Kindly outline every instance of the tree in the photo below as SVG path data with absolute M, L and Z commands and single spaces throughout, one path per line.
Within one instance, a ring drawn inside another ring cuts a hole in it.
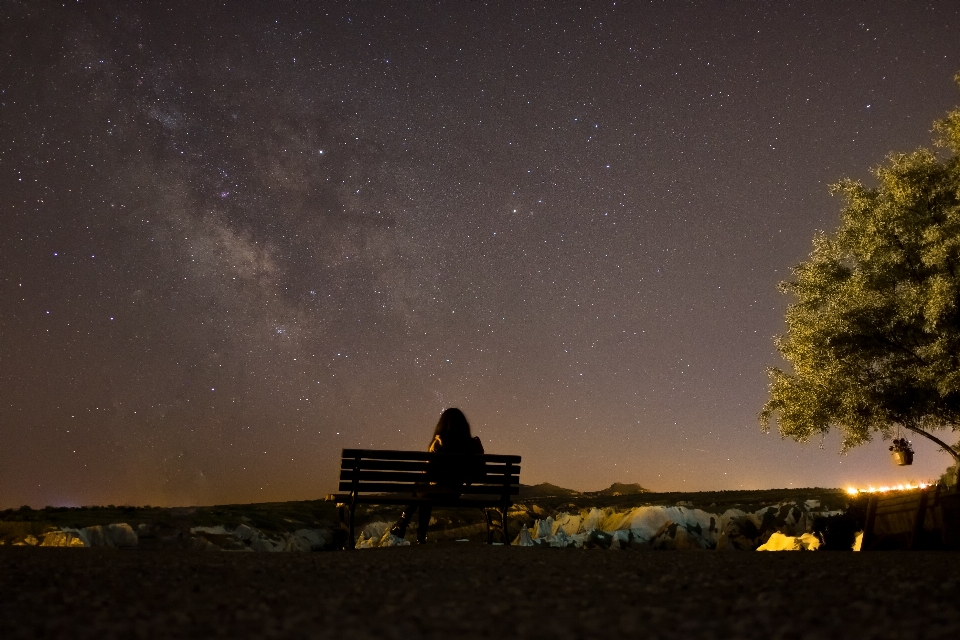
M 794 297 L 786 312 L 787 334 L 775 338 L 778 351 L 793 368 L 793 374 L 771 367 L 770 395 L 759 417 L 765 432 L 774 418 L 782 437 L 804 442 L 835 427 L 841 432 L 844 451 L 869 441 L 876 432 L 887 440 L 903 428 L 931 440 L 960 462 L 960 454 L 933 433 L 942 429 L 960 430 L 960 107 L 934 124 L 936 146 L 947 150 L 940 155 L 929 149 L 889 154 L 884 165 L 872 170 L 878 184 L 874 189 L 847 178 L 830 189 L 844 198 L 839 228 L 832 234 L 817 232 L 809 259 L 793 268 L 794 280 L 780 283 L 780 291 Z M 960 72 L 953 78 L 960 86 Z

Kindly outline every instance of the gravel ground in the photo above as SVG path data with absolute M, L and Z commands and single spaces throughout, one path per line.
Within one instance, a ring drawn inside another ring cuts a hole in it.
M 271 554 L 0 547 L 0 638 L 261 638 L 265 637 L 488 638 L 723 638 L 960 638 L 960 553 L 938 552 L 849 553 L 841 552 L 654 552 L 492 547 L 469 543 L 443 544 L 350 552 Z

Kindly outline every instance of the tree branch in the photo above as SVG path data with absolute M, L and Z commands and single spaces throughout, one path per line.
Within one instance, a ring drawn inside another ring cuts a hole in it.
M 933 435 L 921 429 L 905 423 L 902 425 L 907 429 L 925 437 L 939 445 L 944 450 L 953 456 L 956 462 L 960 464 L 960 454 L 952 447 Z
M 894 339 L 880 336 L 880 340 L 909 356 L 918 362 L 923 366 L 930 366 L 927 362 L 908 347 L 904 346 Z

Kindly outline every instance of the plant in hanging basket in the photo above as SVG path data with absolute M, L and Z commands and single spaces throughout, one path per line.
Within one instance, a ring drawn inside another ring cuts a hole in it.
M 899 466 L 905 466 L 912 465 L 914 453 L 910 442 L 903 438 L 895 438 L 889 448 L 891 452 L 895 463 Z

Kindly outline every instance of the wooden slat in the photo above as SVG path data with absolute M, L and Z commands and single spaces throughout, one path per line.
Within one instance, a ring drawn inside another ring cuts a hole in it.
M 378 460 L 360 459 L 360 468 L 366 470 L 417 471 L 426 471 L 430 461 L 402 461 Z M 354 466 L 354 459 L 342 459 L 341 470 L 352 470 Z
M 894 503 L 879 502 L 877 506 L 877 515 L 906 512 L 911 512 L 916 509 L 920 502 L 920 498 L 915 496 L 913 500 Z
M 483 507 L 500 506 L 502 502 L 502 496 L 492 496 L 488 498 L 478 497 L 463 497 L 456 499 L 433 499 L 428 502 L 436 506 L 475 507 Z M 354 501 L 359 504 L 382 505 L 401 505 L 406 506 L 418 501 L 410 496 L 403 497 L 378 495 L 359 495 Z M 340 502 L 349 502 L 351 496 L 347 495 L 337 497 Z
M 412 493 L 416 491 L 421 491 L 429 494 L 434 489 L 430 487 L 422 488 L 411 484 L 379 482 L 367 482 L 357 484 L 357 491 L 367 493 Z M 503 494 L 516 495 L 520 492 L 518 485 L 510 485 L 508 489 L 504 484 L 496 484 L 492 485 L 473 485 L 461 487 L 458 491 L 464 494 Z M 340 482 L 339 491 L 351 491 L 355 485 L 351 482 Z
M 419 472 L 395 471 L 362 471 L 355 473 L 351 470 L 344 470 L 340 478 L 342 482 L 350 481 L 355 478 L 362 482 L 369 481 L 379 482 L 387 481 L 420 483 L 443 478 L 438 473 L 436 478 L 429 473 Z M 471 478 L 473 484 L 519 484 L 519 475 L 508 475 L 502 474 L 484 474 Z
M 882 495 L 877 498 L 878 504 L 878 508 L 882 508 L 895 507 L 905 505 L 916 505 L 920 499 L 923 490 L 898 493 L 897 495 Z
M 435 485 L 424 486 L 420 484 L 392 482 L 379 482 L 355 483 L 343 481 L 339 486 L 340 491 L 355 491 L 359 493 L 402 493 L 406 494 L 423 493 L 434 495 L 444 493 L 448 488 Z M 459 493 L 481 494 L 504 493 L 516 494 L 519 490 L 518 485 L 489 484 L 474 484 L 457 489 Z
M 342 453 L 342 458 L 347 458 L 354 459 L 358 457 L 362 459 L 393 460 L 426 460 L 433 456 L 446 456 L 465 455 L 463 454 L 441 454 L 421 452 L 386 450 L 344 449 Z M 484 461 L 508 463 L 520 464 L 522 456 L 491 454 L 483 454 Z
M 519 487 L 505 487 L 475 486 L 471 485 L 462 489 L 460 493 L 466 496 L 504 496 L 517 495 L 519 492 Z M 430 496 L 430 491 L 426 493 Z
M 431 461 L 394 461 L 372 460 L 360 460 L 359 464 L 360 470 L 412 471 L 416 471 L 423 472 L 430 468 Z M 485 463 L 484 466 L 486 473 L 503 473 L 509 469 L 512 473 L 520 473 L 520 465 L 510 465 L 495 463 Z M 352 471 L 356 463 L 354 459 L 343 459 L 341 467 L 341 471 Z
M 905 513 L 913 513 L 918 508 L 919 501 L 917 501 L 912 504 L 894 507 L 889 507 L 879 506 L 876 512 L 877 516 L 890 516 Z

